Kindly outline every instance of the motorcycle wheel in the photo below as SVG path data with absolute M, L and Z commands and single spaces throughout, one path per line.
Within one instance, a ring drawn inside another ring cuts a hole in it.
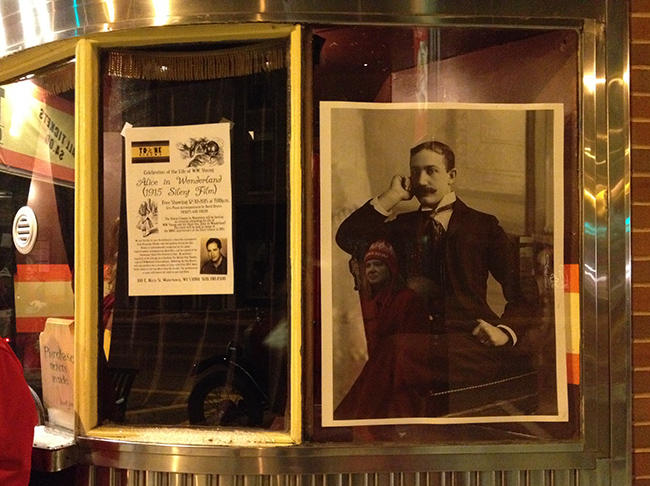
M 228 383 L 228 371 L 222 370 L 206 376 L 199 381 L 192 390 L 188 402 L 188 412 L 190 424 L 195 425 L 253 427 L 261 425 L 263 420 L 263 405 L 258 393 L 254 390 L 250 384 L 235 376 Z

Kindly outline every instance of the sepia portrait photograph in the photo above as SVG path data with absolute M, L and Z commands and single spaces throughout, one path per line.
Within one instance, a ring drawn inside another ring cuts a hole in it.
M 228 272 L 227 249 L 227 239 L 214 236 L 203 240 L 200 250 L 201 257 L 200 260 L 201 261 L 200 274 L 209 275 L 226 275 Z
M 561 104 L 362 103 L 346 102 L 321 102 L 320 110 L 322 349 L 322 426 L 504 422 L 559 422 L 568 420 L 567 391 L 564 268 L 563 108 Z

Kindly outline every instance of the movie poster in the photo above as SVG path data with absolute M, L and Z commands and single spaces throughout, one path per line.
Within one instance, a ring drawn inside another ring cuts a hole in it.
M 232 294 L 234 278 L 232 228 L 232 195 L 230 133 L 230 123 L 166 127 L 133 127 L 127 124 L 124 129 L 126 168 L 126 188 L 129 272 L 129 296 L 209 294 Z

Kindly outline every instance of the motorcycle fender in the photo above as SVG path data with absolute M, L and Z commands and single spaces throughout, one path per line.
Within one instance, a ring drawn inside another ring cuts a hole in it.
M 216 356 L 212 356 L 195 363 L 190 371 L 190 376 L 196 376 L 202 374 L 209 369 L 213 367 L 220 367 L 227 368 L 229 360 L 226 356 L 222 355 L 218 355 Z

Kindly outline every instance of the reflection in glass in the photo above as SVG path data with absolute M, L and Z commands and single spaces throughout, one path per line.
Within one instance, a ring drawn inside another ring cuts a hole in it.
M 0 87 L 0 220 L 2 239 L 0 246 L 0 336 L 9 342 L 22 362 L 26 379 L 48 409 L 48 419 L 71 429 L 73 414 L 73 347 L 74 290 L 73 286 L 74 264 L 74 64 L 69 62 L 29 75 L 27 79 Z M 12 235 L 15 217 L 22 207 L 16 224 L 25 228 Z
M 48 10 L 47 2 L 44 0 L 19 0 L 21 23 L 23 27 L 23 37 L 25 40 L 25 46 L 28 47 L 34 46 L 44 42 L 50 42 L 54 39 L 51 27 L 52 24 Z
M 102 362 L 100 366 L 100 417 L 119 423 L 170 425 L 206 425 L 284 430 L 287 399 L 287 249 L 287 70 L 284 65 L 284 44 L 210 46 L 210 52 L 194 46 L 183 52 L 124 51 L 108 52 L 104 60 L 103 95 L 103 233 L 105 276 Z M 126 176 L 125 165 L 130 161 L 143 176 L 148 207 L 156 207 L 156 231 L 145 234 L 128 221 L 132 211 L 128 194 L 139 181 Z M 121 132 L 126 123 L 134 128 L 153 127 L 151 144 L 144 140 L 125 151 Z M 167 281 L 168 285 L 156 295 L 134 291 L 136 272 Z M 149 269 L 128 256 L 146 240 L 148 245 L 163 244 L 149 256 Z M 230 132 L 229 145 L 209 134 L 196 136 L 198 126 L 224 128 Z M 219 278 L 233 279 L 233 291 L 209 290 Z M 223 235 L 212 225 L 232 217 L 232 234 Z M 229 177 L 231 200 L 204 196 L 215 189 L 220 196 Z M 215 174 L 229 164 L 229 176 L 220 179 Z M 221 147 L 230 145 L 230 156 L 220 157 Z M 216 270 L 200 272 L 204 262 Z M 178 145 L 169 137 L 179 135 L 183 143 Z M 180 170 L 181 157 L 188 157 Z

